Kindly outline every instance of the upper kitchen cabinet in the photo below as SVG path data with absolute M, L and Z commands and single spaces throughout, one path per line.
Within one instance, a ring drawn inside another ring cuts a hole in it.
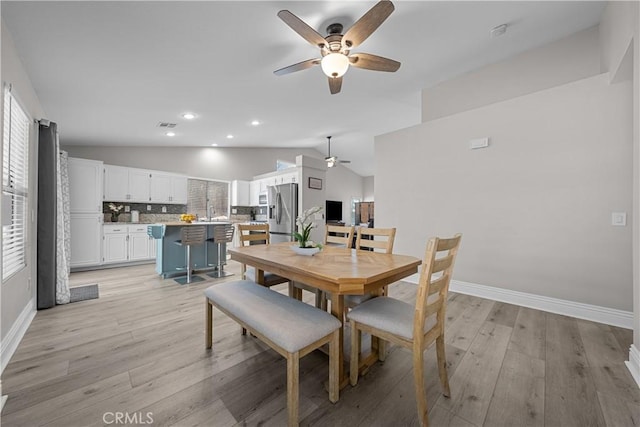
M 234 180 L 231 184 L 231 206 L 250 206 L 250 185 L 248 181 Z
M 256 180 L 254 180 L 249 183 L 249 202 L 250 206 L 255 206 L 259 205 L 260 183 Z
M 151 201 L 155 203 L 182 204 L 187 204 L 187 178 L 183 176 L 155 172 L 151 174 Z
M 103 184 L 103 162 L 69 157 L 68 162 L 70 209 L 71 213 L 98 213 L 102 212 L 102 199 L 101 199 Z
M 104 165 L 104 200 L 110 201 L 121 202 L 125 201 L 134 202 L 145 203 L 150 201 L 150 173 L 146 170 L 138 169 L 109 165 Z

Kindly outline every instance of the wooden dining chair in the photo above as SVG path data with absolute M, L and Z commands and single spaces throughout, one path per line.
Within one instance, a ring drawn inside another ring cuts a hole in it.
M 269 223 L 264 224 L 238 224 L 238 235 L 240 246 L 247 246 L 253 244 L 270 244 Z M 264 282 L 260 284 L 266 287 L 274 286 L 278 284 L 285 283 L 289 283 L 289 294 L 292 294 L 293 283 L 289 279 L 264 271 Z M 241 266 L 241 278 L 245 280 L 249 280 L 257 282 L 256 271 L 254 267 L 248 266 L 244 262 Z M 246 329 L 242 327 L 242 334 L 246 336 Z
M 343 245 L 348 248 L 351 248 L 353 245 L 353 239 L 355 231 L 355 227 L 351 226 L 343 226 L 331 225 L 327 224 L 325 228 L 325 232 L 324 245 Z
M 238 224 L 238 234 L 240 245 L 245 246 L 252 244 L 270 244 L 269 224 L 265 223 L 266 224 Z M 269 287 L 279 284 L 289 282 L 289 279 L 287 279 L 272 273 L 264 272 L 264 282 L 262 285 Z M 242 279 L 256 281 L 256 272 L 254 268 L 245 264 L 241 264 L 241 275 Z
M 389 254 L 392 254 L 396 232 L 396 228 L 371 228 L 359 227 L 355 244 L 355 249 L 362 250 L 367 250 Z M 345 312 L 361 303 L 372 298 L 371 294 L 367 293 L 363 295 L 345 295 Z M 386 295 L 386 287 L 382 289 L 383 296 Z
M 355 227 L 351 226 L 340 226 L 327 224 L 325 230 L 324 245 L 339 245 L 351 248 L 353 244 L 353 239 L 355 231 Z M 328 298 L 325 292 L 311 286 L 298 282 L 294 282 L 295 293 L 294 298 L 301 300 L 302 298 L 301 290 L 305 290 L 314 294 L 315 296 L 315 306 L 325 311 L 327 310 L 327 302 Z
M 385 340 L 413 350 L 414 384 L 419 418 L 422 425 L 427 427 L 428 423 L 423 353 L 435 340 L 439 375 L 444 395 L 449 398 L 450 394 L 445 354 L 444 329 L 447 296 L 456 257 L 462 235 L 457 233 L 454 237 L 443 239 L 435 237 L 428 241 L 424 262 L 422 266 L 416 298 L 415 306 L 399 300 L 384 296 L 368 300 L 354 308 L 347 314 L 351 328 L 351 346 L 350 381 L 353 386 L 357 385 L 361 340 L 361 333 L 365 332 L 381 339 L 379 345 L 379 360 L 385 360 Z

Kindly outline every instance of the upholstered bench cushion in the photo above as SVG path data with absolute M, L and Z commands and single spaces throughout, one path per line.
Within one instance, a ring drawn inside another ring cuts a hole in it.
M 415 306 L 393 298 L 385 297 L 377 297 L 364 302 L 354 308 L 348 313 L 347 317 L 354 320 L 359 323 L 383 330 L 408 339 L 412 339 L 413 335 L 413 325 L 415 310 Z M 432 328 L 436 323 L 435 314 L 426 319 L 424 332 Z
M 297 351 L 328 335 L 340 327 L 341 323 L 334 317 L 328 313 L 289 297 L 247 280 L 241 280 L 214 285 L 205 290 L 206 297 L 216 306 L 226 311 L 258 333 L 263 335 L 285 350 L 292 353 Z

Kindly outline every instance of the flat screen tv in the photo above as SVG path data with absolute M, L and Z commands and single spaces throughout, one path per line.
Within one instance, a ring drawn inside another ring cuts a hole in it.
M 342 201 L 334 201 L 326 200 L 326 207 L 325 211 L 326 215 L 326 222 L 342 222 Z

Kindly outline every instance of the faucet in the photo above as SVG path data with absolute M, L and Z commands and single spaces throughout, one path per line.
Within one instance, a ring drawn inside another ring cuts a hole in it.
M 207 214 L 209 218 L 207 219 L 210 221 L 212 221 L 215 214 L 215 209 L 213 205 L 208 202 L 207 203 Z

